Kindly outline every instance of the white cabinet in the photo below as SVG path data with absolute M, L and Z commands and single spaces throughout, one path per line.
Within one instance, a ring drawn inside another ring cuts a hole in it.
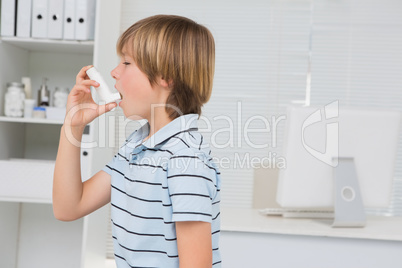
M 48 88 L 53 92 L 56 86 L 72 88 L 75 83 L 75 75 L 84 65 L 95 64 L 102 73 L 110 71 L 118 61 L 115 51 L 115 46 L 120 30 L 120 1 L 97 0 L 95 40 L 82 42 L 74 41 L 24 39 L 12 38 L 0 38 L 0 267 L 20 268 L 31 267 L 86 267 L 103 267 L 105 263 L 105 252 L 106 248 L 108 212 L 106 207 L 74 222 L 60 222 L 54 218 L 51 204 L 53 167 L 57 152 L 62 121 L 41 119 L 8 118 L 4 116 L 4 96 L 7 82 L 20 81 L 23 76 L 31 77 L 33 93 L 35 98 L 43 77 L 48 77 Z M 112 158 L 113 144 L 108 144 L 113 121 L 103 117 L 89 124 L 89 133 L 83 139 L 94 142 L 92 148 L 82 149 L 83 177 L 87 177 L 102 168 L 105 163 Z

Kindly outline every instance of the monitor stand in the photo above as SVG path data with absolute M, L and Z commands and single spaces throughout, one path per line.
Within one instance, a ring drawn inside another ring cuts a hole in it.
M 334 167 L 334 187 L 335 191 L 334 196 L 335 200 L 334 205 L 334 221 L 331 227 L 364 227 L 366 223 L 366 217 L 363 204 L 356 172 L 354 160 L 353 158 L 345 157 L 338 157 L 338 166 Z

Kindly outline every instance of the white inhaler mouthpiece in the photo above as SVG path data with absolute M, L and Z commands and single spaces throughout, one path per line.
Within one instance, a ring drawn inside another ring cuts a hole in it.
M 90 79 L 95 81 L 99 83 L 100 85 L 101 86 L 95 88 L 97 93 L 100 97 L 100 99 L 106 103 L 116 102 L 117 100 L 121 100 L 121 96 L 120 93 L 116 92 L 112 92 L 107 85 L 100 73 L 99 73 L 95 67 L 92 67 L 86 71 L 87 74 Z

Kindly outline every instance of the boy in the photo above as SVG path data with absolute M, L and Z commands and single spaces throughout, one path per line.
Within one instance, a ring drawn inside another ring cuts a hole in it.
M 214 40 L 208 29 L 184 17 L 163 15 L 157 15 L 137 22 L 124 32 L 118 41 L 117 48 L 121 61 L 111 74 L 116 81 L 116 88 L 123 98 L 119 104 L 128 119 L 147 119 L 148 123 L 130 135 L 113 160 L 90 179 L 82 183 L 80 172 L 80 147 L 71 143 L 72 139 L 80 141 L 85 126 L 98 116 L 116 107 L 115 103 L 98 106 L 91 97 L 90 86 L 100 86 L 97 82 L 90 80 L 85 73 L 91 66 L 83 67 L 76 77 L 76 84 L 69 94 L 65 121 L 62 128 L 54 175 L 53 196 L 54 213 L 56 218 L 67 221 L 78 219 L 111 202 L 112 227 L 116 262 L 118 267 L 220 267 L 221 263 L 218 243 L 220 228 L 220 174 L 210 155 L 210 150 L 197 130 L 197 119 L 200 115 L 202 105 L 208 101 L 211 95 L 214 70 Z

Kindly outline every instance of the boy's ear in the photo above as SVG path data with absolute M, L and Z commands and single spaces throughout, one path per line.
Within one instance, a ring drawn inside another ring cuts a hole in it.
M 159 83 L 162 87 L 169 88 L 169 89 L 173 87 L 173 80 L 171 79 L 167 80 L 162 77 L 161 76 Z

